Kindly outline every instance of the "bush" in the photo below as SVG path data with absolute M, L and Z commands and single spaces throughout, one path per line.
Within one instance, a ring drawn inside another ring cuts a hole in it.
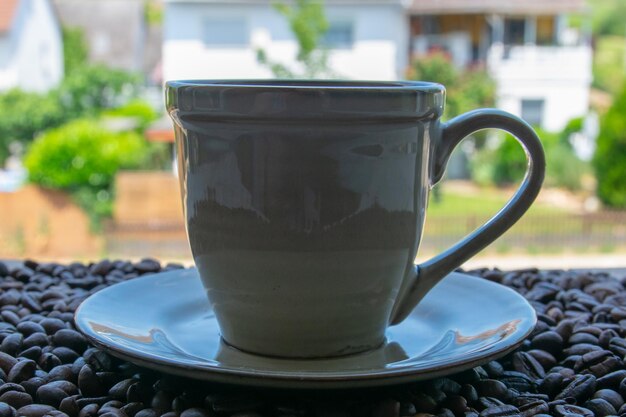
M 58 90 L 51 92 L 52 95 L 57 97 L 58 102 L 67 116 L 67 120 L 81 117 L 97 115 L 101 111 L 123 105 L 136 96 L 141 79 L 137 74 L 131 73 L 125 71 L 112 69 L 101 65 L 78 67 L 64 79 Z
M 446 99 L 445 118 L 451 118 L 471 110 L 483 107 L 493 107 L 495 102 L 496 84 L 484 69 L 477 67 L 470 68 L 462 71 L 456 69 L 448 56 L 442 52 L 436 52 L 415 61 L 408 75 L 410 79 L 435 82 L 445 85 L 447 92 Z
M 597 145 L 593 160 L 597 181 L 597 194 L 601 201 L 608 206 L 618 208 L 626 208 L 626 88 L 624 88 L 600 122 L 600 131 L 597 140 Z
M 110 117 L 121 117 L 126 118 L 126 117 L 135 119 L 138 123 L 138 130 L 142 132 L 154 121 L 158 118 L 158 114 L 150 104 L 140 99 L 134 99 L 120 107 L 104 111 L 103 115 Z
M 115 173 L 120 169 L 140 167 L 146 158 L 148 145 L 140 135 L 134 132 L 115 133 L 106 130 L 95 120 L 82 119 L 73 121 L 60 127 L 49 131 L 37 138 L 29 149 L 25 157 L 25 165 L 29 173 L 29 180 L 44 187 L 66 190 L 72 194 L 79 204 L 96 222 L 103 217 L 111 214 L 112 186 Z
M 9 145 L 13 142 L 28 142 L 37 134 L 51 126 L 58 126 L 66 118 L 62 110 L 52 97 L 33 93 L 27 93 L 17 89 L 12 89 L 0 95 L 0 168 L 9 153 Z
M 122 71 L 109 69 L 102 66 L 81 67 L 74 70 L 72 74 L 65 78 L 59 88 L 45 94 L 29 93 L 16 89 L 0 94 L 0 166 L 2 166 L 9 153 L 9 145 L 13 142 L 29 143 L 39 134 L 48 129 L 57 127 L 71 120 L 87 116 L 96 116 L 106 109 L 122 105 L 136 96 L 139 80 L 138 76 Z
M 471 162 L 472 178 L 477 182 L 483 184 L 508 185 L 520 181 L 526 170 L 526 157 L 524 151 L 513 137 L 508 135 L 494 148 L 488 148 L 481 150 Z M 563 139 L 566 132 L 576 126 L 576 122 L 572 122 L 564 132 L 558 133 L 551 133 L 536 129 L 537 133 L 541 139 L 546 155 L 546 174 L 544 184 L 548 186 L 561 187 L 574 191 L 580 189 L 582 177 L 588 170 L 588 165 L 577 157 L 568 141 Z

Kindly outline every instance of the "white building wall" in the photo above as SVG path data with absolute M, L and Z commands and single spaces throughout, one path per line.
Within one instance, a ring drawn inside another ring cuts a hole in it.
M 11 88 L 17 84 L 17 79 L 16 74 L 14 69 L 11 65 L 10 59 L 11 45 L 10 38 L 9 34 L 0 35 L 0 91 Z
M 164 28 L 163 69 L 165 80 L 202 78 L 206 79 L 267 78 L 272 76 L 271 72 L 257 62 L 256 48 L 263 48 L 272 60 L 281 62 L 290 68 L 294 68 L 297 46 L 286 21 L 269 3 L 264 5 L 242 4 L 233 5 L 197 2 L 193 3 L 172 2 L 166 2 Z M 326 5 L 325 11 L 330 21 L 353 21 L 353 46 L 349 49 L 331 49 L 329 53 L 329 65 L 341 78 L 391 80 L 402 78 L 407 64 L 406 47 L 407 19 L 400 4 L 382 5 Z M 249 37 L 249 45 L 238 47 L 218 47 L 203 42 L 206 21 L 244 19 Z
M 22 0 L 14 18 L 11 31 L 0 43 L 0 49 L 4 49 L 0 55 L 0 72 L 1 76 L 0 89 L 18 87 L 27 91 L 44 92 L 56 86 L 61 80 L 63 76 L 63 63 L 62 34 L 49 0 Z
M 522 100 L 544 100 L 543 117 L 543 128 L 549 131 L 561 131 L 571 119 L 587 115 L 589 107 L 589 90 L 591 83 L 592 52 L 590 46 L 556 46 L 552 47 L 530 46 L 515 47 L 505 59 L 500 45 L 493 45 L 488 62 L 490 71 L 497 83 L 497 107 L 522 117 Z

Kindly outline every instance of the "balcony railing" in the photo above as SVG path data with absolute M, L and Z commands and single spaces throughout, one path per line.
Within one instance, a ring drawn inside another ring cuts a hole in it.
M 488 52 L 487 61 L 488 68 L 494 77 L 501 80 L 506 79 L 532 79 L 541 80 L 545 79 L 566 80 L 591 80 L 592 51 L 588 45 L 573 46 L 538 46 L 534 45 L 514 46 L 506 46 L 502 44 L 494 44 Z

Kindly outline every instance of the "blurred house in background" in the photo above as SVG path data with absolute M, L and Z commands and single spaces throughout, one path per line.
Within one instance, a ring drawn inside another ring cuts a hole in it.
M 405 78 L 407 68 L 411 61 L 434 51 L 445 51 L 458 67 L 485 65 L 497 82 L 497 106 L 520 116 L 531 123 L 552 131 L 561 130 L 569 120 L 587 114 L 591 79 L 592 50 L 582 29 L 568 27 L 568 14 L 585 14 L 585 0 L 359 0 L 326 0 L 325 9 L 330 25 L 323 42 L 330 52 L 329 61 L 331 68 L 343 78 L 360 79 L 395 80 Z M 250 0 L 233 2 L 225 0 L 165 0 L 163 55 L 163 79 L 216 78 L 271 78 L 271 72 L 257 62 L 255 50 L 263 48 L 272 60 L 293 66 L 297 44 L 284 17 L 271 7 L 271 0 Z
M 44 92 L 56 86 L 61 80 L 63 76 L 63 47 L 61 30 L 59 23 L 49 0 L 0 0 L 0 90 L 4 90 L 17 87 L 27 91 Z
M 294 67 L 297 44 L 284 17 L 271 6 L 271 0 L 230 1 L 226 0 L 165 0 L 163 70 L 165 79 L 214 78 L 266 78 L 272 75 L 268 69 L 257 62 L 256 49 L 263 48 L 272 60 L 285 64 L 290 67 Z M 403 78 L 408 62 L 408 21 L 402 0 L 325 0 L 325 11 L 330 26 L 323 43 L 331 52 L 329 58 L 330 67 L 342 77 L 356 79 L 393 80 Z
M 568 13 L 585 14 L 585 0 L 529 0 L 521 1 L 499 0 L 413 0 L 409 10 L 411 22 L 412 55 L 415 59 L 434 50 L 443 50 L 450 54 L 452 60 L 459 67 L 484 63 L 497 83 L 497 107 L 520 116 L 530 123 L 551 131 L 562 130 L 568 121 L 587 114 L 589 103 L 589 91 L 592 79 L 592 51 L 588 36 L 580 29 L 568 28 Z
M 102 63 L 109 67 L 144 74 L 146 82 L 160 85 L 162 81 L 160 72 L 161 50 L 161 25 L 150 25 L 146 18 L 146 0 L 53 0 L 63 26 L 74 28 L 80 28 L 83 32 L 88 45 L 90 63 Z

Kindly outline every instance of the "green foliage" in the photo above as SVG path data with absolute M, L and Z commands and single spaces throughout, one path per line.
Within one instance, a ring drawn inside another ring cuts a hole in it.
M 77 69 L 86 65 L 88 56 L 88 47 L 82 29 L 78 28 L 63 27 L 62 30 L 63 44 L 64 66 L 65 74 L 71 74 Z
M 447 55 L 438 51 L 422 58 L 415 60 L 409 73 L 409 79 L 436 82 L 444 85 L 447 91 L 445 117 L 450 118 L 476 108 L 485 107 L 493 107 L 495 100 L 496 87 L 495 83 L 484 69 L 476 67 L 461 71 L 455 68 Z
M 88 119 L 80 119 L 51 130 L 37 138 L 27 152 L 24 162 L 29 174 L 29 181 L 45 187 L 65 190 L 71 193 L 86 212 L 90 214 L 95 221 L 111 213 L 112 193 L 112 186 L 115 173 L 120 169 L 140 167 L 144 162 L 147 155 L 147 142 L 136 132 L 110 132 L 96 121 Z
M 104 111 L 102 115 L 109 117 L 119 117 L 136 119 L 138 123 L 138 130 L 142 132 L 148 127 L 148 125 L 158 118 L 158 114 L 150 104 L 140 99 L 134 99 L 119 107 Z
M 149 25 L 157 26 L 162 25 L 163 21 L 163 6 L 161 2 L 154 0 L 148 0 L 145 4 L 144 15 L 145 13 L 145 18 Z
M 597 141 L 597 146 L 593 160 L 597 181 L 597 195 L 603 203 L 609 206 L 619 208 L 626 208 L 626 88 L 623 88 L 611 107 L 601 120 L 600 131 Z
M 626 2 L 623 0 L 588 0 L 592 14 L 592 26 L 593 32 L 596 36 L 609 35 L 615 35 L 622 36 L 626 35 L 626 26 L 625 22 L 626 10 Z
M 612 36 L 611 35 L 601 37 L 597 39 L 594 53 L 593 66 L 593 86 L 597 88 L 615 95 L 619 94 L 626 75 L 626 38 L 619 36 Z
M 105 109 L 118 106 L 136 95 L 140 79 L 135 75 L 122 71 L 109 69 L 103 66 L 80 66 L 75 68 L 73 72 L 66 77 L 58 88 L 46 94 L 30 93 L 15 89 L 0 94 L 0 154 L 0 166 L 2 166 L 9 153 L 9 145 L 13 142 L 28 144 L 40 133 L 48 129 L 56 127 L 70 120 L 82 117 L 99 115 Z
M 329 26 L 324 11 L 324 7 L 322 1 L 308 0 L 296 0 L 292 3 L 274 2 L 273 7 L 286 18 L 298 44 L 296 59 L 302 68 L 300 70 L 291 68 L 281 63 L 273 61 L 264 49 L 257 49 L 257 61 L 261 64 L 267 66 L 276 78 L 309 78 L 330 77 L 334 76 L 328 65 L 328 52 L 320 47 L 320 43 Z
M 51 126 L 55 126 L 63 122 L 65 115 L 53 97 L 34 93 L 27 93 L 17 89 L 13 89 L 0 94 L 0 140 L 0 167 L 9 155 L 9 146 L 13 141 L 26 142 L 31 140 L 35 135 Z
M 136 95 L 141 78 L 136 74 L 99 65 L 81 67 L 65 78 L 58 90 L 52 93 L 58 95 L 59 103 L 69 119 L 94 115 L 105 109 L 120 106 Z
M 525 173 L 527 164 L 525 153 L 522 148 L 512 136 L 507 135 L 495 148 L 486 148 L 480 151 L 472 161 L 471 166 L 472 176 L 475 181 L 482 184 L 506 185 L 520 181 Z M 576 156 L 568 140 L 567 127 L 562 133 L 551 133 L 536 129 L 537 133 L 541 139 L 546 155 L 546 175 L 544 183 L 546 186 L 561 187 L 571 190 L 577 190 L 581 188 L 581 181 L 583 176 L 588 170 L 588 165 Z M 569 125 L 571 129 L 579 123 L 574 121 Z

